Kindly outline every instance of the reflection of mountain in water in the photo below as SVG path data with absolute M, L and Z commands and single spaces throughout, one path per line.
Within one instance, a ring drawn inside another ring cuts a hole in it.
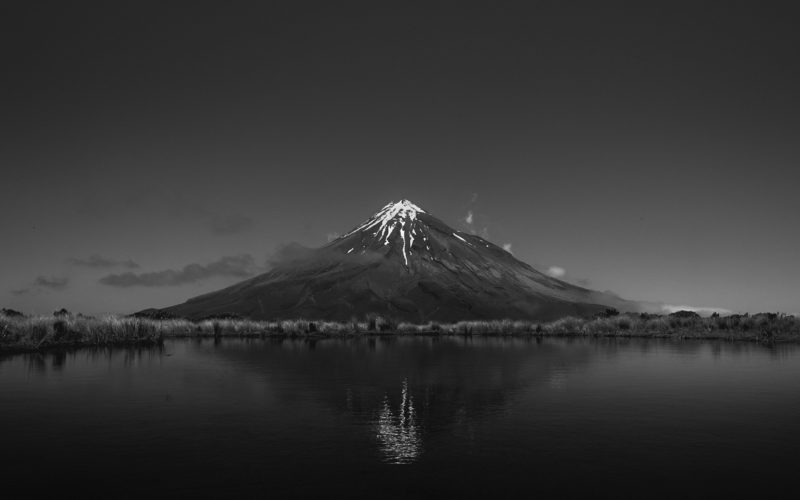
M 105 349 L 0 356 L 0 429 L 14 429 L 3 438 L 7 476 L 48 489 L 86 490 L 85 471 L 94 471 L 89 497 L 124 486 L 134 496 L 152 495 L 153 481 L 130 481 L 131 472 L 143 468 L 170 470 L 156 485 L 163 495 L 249 497 L 268 491 L 276 498 L 330 496 L 365 497 L 375 495 L 411 498 L 448 495 L 462 497 L 510 497 L 581 498 L 606 491 L 634 499 L 656 486 L 664 496 L 717 497 L 746 490 L 758 494 L 777 484 L 786 490 L 797 450 L 798 379 L 797 346 L 763 347 L 746 343 L 672 342 L 606 339 L 400 338 L 360 338 L 313 341 L 298 340 L 167 341 L 163 350 Z M 109 450 L 124 450 L 117 460 L 109 460 Z M 400 469 L 383 465 L 387 463 L 415 463 Z
M 383 459 L 392 463 L 411 463 L 423 452 L 423 441 L 433 434 L 444 431 L 469 434 L 475 423 L 503 415 L 513 398 L 534 386 L 553 388 L 555 378 L 563 385 L 568 372 L 586 365 L 597 356 L 593 345 L 588 342 L 549 341 L 535 338 L 451 337 L 373 337 L 349 339 L 328 339 L 317 341 L 284 339 L 271 342 L 223 342 L 217 346 L 202 344 L 199 348 L 247 370 L 263 373 L 279 399 L 290 403 L 299 396 L 292 387 L 303 386 L 304 398 L 312 399 L 375 430 L 375 439 Z
M 421 433 L 416 421 L 416 412 L 414 407 L 413 398 L 409 393 L 407 379 L 402 382 L 401 399 L 401 404 L 397 415 L 392 411 L 389 397 L 385 397 L 377 419 L 377 437 L 387 462 L 400 464 L 413 462 L 420 454 L 422 443 Z
M 107 364 L 119 367 L 114 373 L 123 381 L 132 375 L 125 368 L 156 362 L 164 355 L 175 355 L 167 365 L 180 370 L 182 379 L 161 380 L 154 371 L 151 382 L 161 391 L 192 397 L 208 397 L 203 387 L 209 385 L 225 393 L 223 400 L 244 400 L 261 408 L 280 408 L 281 416 L 289 422 L 297 416 L 310 419 L 305 423 L 332 422 L 349 435 L 353 453 L 364 453 L 388 463 L 406 463 L 442 459 L 437 444 L 444 435 L 455 436 L 464 447 L 463 452 L 469 453 L 472 446 L 479 446 L 480 426 L 500 424 L 523 397 L 530 412 L 555 391 L 570 389 L 574 374 L 625 352 L 667 349 L 686 354 L 717 356 L 744 356 L 764 348 L 747 344 L 695 342 L 679 343 L 617 339 L 553 339 L 548 338 L 452 337 L 365 337 L 314 340 L 308 339 L 226 339 L 219 343 L 198 340 L 171 342 L 163 349 L 100 349 L 0 357 L 0 362 L 24 363 L 28 372 L 99 370 Z M 780 356 L 781 349 L 768 350 L 773 356 Z

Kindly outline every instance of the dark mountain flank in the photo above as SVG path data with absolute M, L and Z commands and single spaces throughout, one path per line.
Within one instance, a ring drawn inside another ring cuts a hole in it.
M 190 299 L 184 303 L 163 309 L 158 312 L 195 319 L 222 314 L 234 314 L 255 319 L 309 319 L 346 320 L 374 312 L 397 320 L 415 322 L 496 319 L 550 320 L 567 315 L 587 316 L 604 311 L 608 305 L 619 306 L 620 299 L 572 285 L 545 275 L 513 257 L 510 253 L 478 236 L 458 231 L 407 200 L 387 205 L 357 227 L 323 247 L 302 252 L 274 266 L 270 271 L 227 288 Z

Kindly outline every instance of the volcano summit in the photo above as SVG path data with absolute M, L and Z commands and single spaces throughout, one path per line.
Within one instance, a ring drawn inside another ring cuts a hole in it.
M 602 311 L 617 299 L 552 278 L 513 257 L 509 252 L 476 235 L 457 231 L 407 199 L 388 204 L 358 226 L 325 246 L 298 254 L 274 266 L 270 271 L 227 288 L 190 299 L 185 303 L 166 308 L 162 312 L 192 319 L 227 313 L 231 313 L 254 319 L 305 319 L 346 320 L 374 312 L 400 321 L 416 322 L 497 319 L 551 320 L 567 315 L 587 316 Z

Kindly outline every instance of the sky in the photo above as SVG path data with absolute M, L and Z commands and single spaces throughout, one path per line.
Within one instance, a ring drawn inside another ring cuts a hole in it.
M 44 314 L 62 307 L 90 314 L 123 313 L 174 304 L 264 271 L 275 254 L 291 243 L 315 247 L 354 227 L 390 201 L 407 198 L 457 229 L 474 232 L 510 249 L 517 258 L 565 280 L 632 299 L 738 311 L 800 312 L 800 233 L 795 227 L 800 208 L 800 63 L 795 53 L 800 41 L 792 11 L 768 2 L 485 2 L 352 2 L 81 3 L 4 2 L 0 9 L 4 77 L 0 82 L 0 306 Z

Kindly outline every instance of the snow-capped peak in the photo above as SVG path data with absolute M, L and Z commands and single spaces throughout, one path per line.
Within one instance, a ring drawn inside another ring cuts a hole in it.
M 390 202 L 379 211 L 376 215 L 386 212 L 387 217 L 402 216 L 400 217 L 408 216 L 415 219 L 417 213 L 425 213 L 425 211 L 418 206 L 406 199 L 403 199 L 397 202 Z
M 366 221 L 350 232 L 342 237 L 346 237 L 359 231 L 366 231 L 375 227 L 375 235 L 387 239 L 396 226 L 404 227 L 407 222 L 412 223 L 417 217 L 417 213 L 427 213 L 418 206 L 407 200 L 405 199 L 396 202 L 390 202 Z
M 390 202 L 359 226 L 340 238 L 345 238 L 357 232 L 369 232 L 374 241 L 384 246 L 390 244 L 390 236 L 397 230 L 401 243 L 401 250 L 405 265 L 408 266 L 408 256 L 411 252 L 417 232 L 415 226 L 418 214 L 427 212 L 405 198 L 397 202 Z

